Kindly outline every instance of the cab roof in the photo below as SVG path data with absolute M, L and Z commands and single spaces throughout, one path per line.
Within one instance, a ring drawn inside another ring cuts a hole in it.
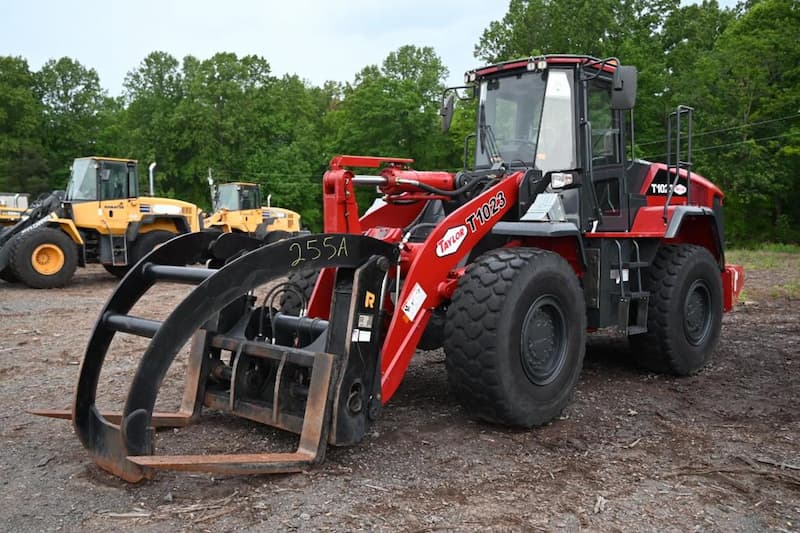
M 74 158 L 77 160 L 91 159 L 105 161 L 110 161 L 128 163 L 138 163 L 138 161 L 133 159 L 116 158 L 112 157 L 98 156 L 85 156 L 87 157 Z
M 219 186 L 229 185 L 248 186 L 256 187 L 259 185 L 251 182 L 247 182 L 237 181 L 235 182 L 228 182 L 219 184 Z
M 473 83 L 478 79 L 501 72 L 519 70 L 544 70 L 550 66 L 561 65 L 576 65 L 580 64 L 600 69 L 606 72 L 613 73 L 619 64 L 619 60 L 615 58 L 609 58 L 601 59 L 586 55 L 555 54 L 551 55 L 533 56 L 515 59 L 471 70 L 465 73 L 465 83 Z

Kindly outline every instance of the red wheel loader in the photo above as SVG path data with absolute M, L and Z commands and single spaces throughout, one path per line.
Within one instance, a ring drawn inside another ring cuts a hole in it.
M 718 343 L 723 312 L 732 309 L 743 283 L 743 270 L 725 262 L 721 190 L 691 169 L 691 108 L 680 106 L 671 117 L 668 133 L 670 155 L 666 165 L 633 159 L 632 118 L 636 89 L 636 70 L 613 59 L 558 55 L 512 61 L 467 72 L 467 86 L 448 92 L 441 111 L 446 126 L 452 116 L 455 96 L 475 98 L 478 118 L 474 134 L 465 140 L 465 155 L 471 146 L 474 164 L 457 173 L 412 170 L 412 160 L 387 157 L 337 156 L 323 177 L 325 233 L 300 236 L 270 244 L 233 234 L 193 233 L 175 238 L 150 253 L 128 272 L 100 314 L 83 360 L 74 403 L 70 411 L 38 411 L 45 415 L 70 418 L 81 441 L 99 466 L 131 482 L 150 477 L 159 469 L 241 473 L 291 472 L 304 469 L 323 460 L 326 445 L 356 445 L 399 387 L 415 350 L 444 346 L 449 387 L 471 416 L 491 422 L 526 427 L 541 425 L 557 417 L 570 400 L 582 367 L 587 331 L 613 327 L 629 338 L 636 361 L 649 370 L 684 375 L 701 370 Z M 298 433 L 298 448 L 293 452 L 210 455 L 155 455 L 154 428 L 194 423 L 205 407 Z M 117 333 L 150 338 L 120 413 L 101 413 L 96 406 L 97 384 L 112 340 Z M 164 321 L 129 314 L 132 307 L 150 287 L 165 281 L 196 285 Z M 169 368 L 184 346 L 190 345 L 182 407 L 175 413 L 154 412 L 157 394 Z M 382 197 L 365 215 L 359 216 L 355 187 L 377 187 Z M 206 268 L 183 266 L 200 261 Z

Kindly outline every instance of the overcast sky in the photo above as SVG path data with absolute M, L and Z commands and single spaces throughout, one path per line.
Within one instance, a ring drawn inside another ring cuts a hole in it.
M 137 67 L 147 54 L 155 50 L 168 52 L 180 60 L 188 54 L 204 60 L 217 52 L 233 52 L 239 55 L 256 54 L 268 60 L 275 75 L 296 74 L 318 86 L 327 80 L 352 81 L 355 74 L 368 64 L 380 64 L 388 54 L 403 45 L 432 46 L 450 72 L 449 84 L 461 84 L 465 71 L 481 65 L 473 56 L 474 47 L 490 21 L 501 19 L 508 9 L 508 0 L 293 0 L 276 2 L 253 0 L 136 0 L 0 0 L 0 54 L 26 57 L 32 70 L 38 70 L 48 59 L 68 56 L 97 71 L 103 87 L 113 96 L 120 95 L 125 74 Z M 722 0 L 724 6 L 733 0 Z
M 204 60 L 217 52 L 233 52 L 240 56 L 254 54 L 262 56 L 270 63 L 273 74 L 294 73 L 318 86 L 328 80 L 349 81 L 367 64 L 380 64 L 388 54 L 403 45 L 432 46 L 450 72 L 450 81 L 460 83 L 466 70 L 480 66 L 473 56 L 474 46 L 491 20 L 503 18 L 508 6 L 507 0 L 295 0 L 276 2 L 253 0 L 139 0 L 135 2 L 116 0 L 0 0 L 0 55 L 18 55 L 27 59 L 32 70 L 38 70 L 48 59 L 68 56 L 97 71 L 103 85 L 111 95 L 120 94 L 126 73 L 137 67 L 147 54 L 155 50 L 165 51 L 180 59 L 189 54 Z

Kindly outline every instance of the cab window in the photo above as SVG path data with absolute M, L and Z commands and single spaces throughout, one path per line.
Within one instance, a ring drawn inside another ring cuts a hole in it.
M 104 161 L 99 169 L 100 175 L 100 184 L 101 200 L 124 199 L 128 197 L 128 186 L 129 182 L 128 169 L 128 165 L 123 162 L 114 162 Z
M 621 163 L 620 154 L 620 130 L 616 114 L 611 106 L 611 88 L 610 83 L 596 80 L 590 84 L 589 97 L 589 117 L 592 127 L 592 158 L 594 166 L 617 164 Z

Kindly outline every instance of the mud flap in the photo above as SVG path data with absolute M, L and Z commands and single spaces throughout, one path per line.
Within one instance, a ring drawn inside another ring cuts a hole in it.
M 744 285 L 744 268 L 739 265 L 732 265 L 728 264 L 722 272 L 723 298 L 724 311 L 727 312 L 733 309 L 739 297 Z
M 334 234 L 302 236 L 270 244 L 240 236 L 196 233 L 177 237 L 149 254 L 130 270 L 101 312 L 82 364 L 72 415 L 73 423 L 80 440 L 100 467 L 132 483 L 153 475 L 153 469 L 197 470 L 220 473 L 264 473 L 297 471 L 323 459 L 326 442 L 349 443 L 361 438 L 380 398 L 379 368 L 381 291 L 386 288 L 386 272 L 397 259 L 397 248 L 376 239 L 354 235 Z M 202 405 L 301 434 L 297 450 L 292 453 L 257 453 L 238 455 L 202 455 L 154 456 L 154 427 L 186 425 L 198 418 Z M 250 291 L 295 269 L 306 268 L 336 268 L 336 280 L 331 300 L 331 321 L 288 316 L 258 306 Z M 98 378 L 112 339 L 117 331 L 152 338 L 134 376 L 123 412 L 102 414 L 95 407 Z M 198 285 L 163 322 L 127 315 L 138 299 L 157 281 L 183 282 Z M 154 413 L 153 409 L 160 386 L 177 353 L 191 338 L 192 342 L 181 407 L 177 413 Z M 187 260 L 203 260 L 219 269 L 180 266 Z M 46 416 L 67 417 L 63 411 L 37 411 Z M 302 333 L 313 341 L 304 346 L 295 346 Z M 230 365 L 222 361 L 222 353 L 230 353 Z

